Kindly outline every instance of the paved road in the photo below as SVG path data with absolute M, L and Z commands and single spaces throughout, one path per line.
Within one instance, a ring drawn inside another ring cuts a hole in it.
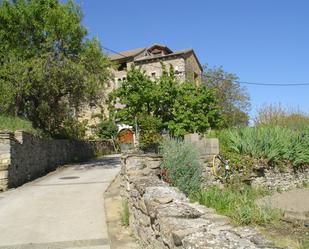
M 120 169 L 120 159 L 116 156 L 110 156 L 87 163 L 76 165 L 71 165 L 51 173 L 44 177 L 13 190 L 2 193 L 0 193 L 0 249 L 110 249 L 107 233 L 105 215 L 103 194 Z

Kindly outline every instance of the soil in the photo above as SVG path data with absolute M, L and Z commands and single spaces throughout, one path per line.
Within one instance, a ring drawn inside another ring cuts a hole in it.
M 131 235 L 129 228 L 125 228 L 121 223 L 122 203 L 122 199 L 120 195 L 120 179 L 119 174 L 108 188 L 104 195 L 106 215 L 106 220 L 108 228 L 108 232 L 110 241 L 111 249 L 141 249 L 141 248 L 137 240 Z
M 262 204 L 270 205 L 275 208 L 281 209 L 283 211 L 286 218 L 297 219 L 305 221 L 309 224 L 309 188 L 305 188 L 301 189 L 294 189 L 286 192 L 280 193 L 275 193 L 274 195 L 265 197 L 258 201 Z
M 294 189 L 286 192 L 280 193 L 275 193 L 274 195 L 265 197 L 259 200 L 258 203 L 264 205 L 270 205 L 274 208 L 277 208 L 282 210 L 284 214 L 284 218 L 278 223 L 269 225 L 266 227 L 259 227 L 262 233 L 271 240 L 275 241 L 278 246 L 284 246 L 288 248 L 297 249 L 309 249 L 309 188 L 305 188 L 303 189 Z
M 279 222 L 280 223 L 267 225 L 266 227 L 260 227 L 258 228 L 262 233 L 266 237 L 271 240 L 274 241 L 277 246 L 290 248 L 293 249 L 309 249 L 309 228 L 304 226 L 304 223 L 300 221 L 295 221 L 297 220 L 291 221 L 283 220 Z

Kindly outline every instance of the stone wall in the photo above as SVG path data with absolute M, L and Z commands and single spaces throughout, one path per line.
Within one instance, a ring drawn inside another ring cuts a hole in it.
M 288 168 L 283 172 L 273 169 L 263 167 L 255 170 L 254 169 L 254 173 L 251 177 L 251 186 L 258 187 L 262 186 L 272 190 L 285 191 L 299 187 L 303 187 L 309 183 L 309 168 L 305 169 L 293 170 L 292 168 Z
M 241 173 L 237 173 L 231 172 L 233 177 L 237 177 L 241 178 L 245 183 L 254 187 L 263 187 L 273 191 L 285 191 L 296 188 L 301 187 L 309 184 L 309 168 L 303 169 L 294 170 L 293 168 L 287 168 L 283 170 L 285 171 L 280 171 L 274 168 L 270 168 L 264 167 L 259 166 L 258 168 L 256 165 L 251 174 L 251 175 L 244 177 Z M 212 162 L 213 156 L 205 156 L 200 158 L 200 162 L 203 166 L 203 172 L 204 180 L 203 184 L 205 187 L 213 185 L 223 185 L 222 181 L 212 173 Z
M 125 155 L 122 159 L 122 168 L 121 172 L 122 184 L 122 197 L 127 198 L 130 216 L 130 228 L 143 244 L 143 248 L 178 249 L 232 249 L 246 248 L 250 249 L 259 248 L 275 248 L 272 243 L 261 236 L 261 234 L 252 228 L 246 227 L 233 227 L 225 216 L 217 215 L 212 209 L 196 204 L 190 203 L 186 196 L 176 188 L 169 186 L 159 178 L 161 158 L 156 155 Z
M 56 169 L 60 165 L 76 161 L 80 161 L 89 159 L 97 155 L 114 153 L 114 147 L 110 141 L 84 141 L 43 139 L 24 132 L 17 132 L 13 133 L 0 133 L 0 192 L 10 188 L 19 186 L 25 183 Z

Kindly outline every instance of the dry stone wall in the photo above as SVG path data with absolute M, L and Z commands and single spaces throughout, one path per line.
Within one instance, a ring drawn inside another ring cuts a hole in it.
M 86 141 L 42 139 L 24 132 L 16 132 L 14 133 L 0 133 L 0 191 L 6 190 L 9 188 L 16 187 L 56 169 L 59 166 L 70 162 L 86 160 L 91 158 L 98 154 L 109 154 L 114 152 L 114 147 L 110 141 Z
M 258 166 L 260 167 L 256 166 L 252 171 L 251 175 L 242 178 L 245 182 L 253 187 L 263 187 L 273 191 L 285 191 L 296 188 L 305 186 L 309 184 L 309 168 L 295 169 L 288 167 L 283 171 L 273 168 Z M 223 185 L 222 181 L 212 173 L 212 156 L 205 156 L 200 158 L 200 162 L 203 166 L 203 176 L 204 180 L 203 184 L 205 187 L 215 185 Z M 233 177 L 238 177 L 236 173 Z M 243 175 L 240 172 L 239 177 Z
M 124 155 L 122 158 L 122 168 L 121 172 L 122 184 L 122 196 L 127 199 L 130 216 L 130 227 L 134 234 L 140 239 L 144 246 L 143 248 L 178 249 L 234 249 L 277 248 L 269 241 L 262 237 L 258 231 L 248 227 L 233 227 L 225 216 L 218 215 L 212 209 L 196 204 L 190 203 L 186 196 L 176 188 L 169 186 L 159 178 L 161 158 L 156 155 Z

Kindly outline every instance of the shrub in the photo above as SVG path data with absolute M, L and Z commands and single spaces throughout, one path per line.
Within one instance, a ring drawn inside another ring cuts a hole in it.
M 73 117 L 67 117 L 64 121 L 62 125 L 57 131 L 54 136 L 55 138 L 74 139 L 80 140 L 85 138 L 87 126 L 87 120 L 82 121 L 78 121 L 78 119 Z
M 213 186 L 200 192 L 192 195 L 191 198 L 192 201 L 197 201 L 203 205 L 213 208 L 219 213 L 225 215 L 229 217 L 236 223 L 240 225 L 257 224 L 265 224 L 279 220 L 281 216 L 280 212 L 268 206 L 264 206 L 260 207 L 255 203 L 257 198 L 269 194 L 269 192 L 265 190 L 261 189 L 254 189 L 248 186 L 239 187 L 229 186 L 224 189 L 220 189 L 216 186 Z
M 156 151 L 162 139 L 161 135 L 159 134 L 159 130 L 162 124 L 160 119 L 159 118 L 148 115 L 144 115 L 138 119 L 140 119 L 139 123 L 141 131 L 140 132 L 140 145 L 141 149 L 146 151 L 150 150 L 154 150 Z
M 118 130 L 118 129 L 114 122 L 107 120 L 101 120 L 101 122 L 97 125 L 96 130 L 96 134 L 99 138 L 104 139 L 113 139 L 117 136 Z
M 202 178 L 202 170 L 201 166 L 199 162 L 199 156 L 193 145 L 178 140 L 174 140 L 165 140 L 162 144 L 161 148 L 161 152 L 163 156 L 162 171 L 165 172 L 166 176 L 169 180 L 171 185 L 179 188 L 180 190 L 189 195 L 190 194 L 199 191 L 200 189 Z

